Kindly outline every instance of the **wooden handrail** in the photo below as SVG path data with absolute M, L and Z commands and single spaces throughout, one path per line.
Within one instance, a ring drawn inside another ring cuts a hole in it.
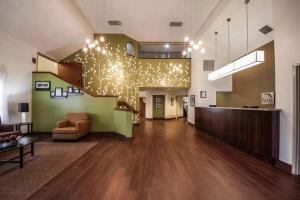
M 117 102 L 118 106 L 118 107 L 123 106 L 127 108 L 125 109 L 131 111 L 136 114 L 138 113 L 140 113 L 136 110 L 129 104 L 125 101 L 119 101 Z

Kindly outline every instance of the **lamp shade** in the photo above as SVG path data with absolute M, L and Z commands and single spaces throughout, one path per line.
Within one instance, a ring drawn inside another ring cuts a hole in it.
M 19 103 L 18 106 L 18 112 L 29 112 L 29 107 L 28 103 Z

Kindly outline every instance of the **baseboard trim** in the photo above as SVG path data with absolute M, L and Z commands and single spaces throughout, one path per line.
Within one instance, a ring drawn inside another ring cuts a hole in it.
M 189 125 L 194 126 L 196 125 L 190 122 L 188 122 Z
M 290 174 L 292 174 L 292 165 L 291 165 L 279 160 L 277 160 L 276 159 L 275 164 L 274 166 L 284 172 Z

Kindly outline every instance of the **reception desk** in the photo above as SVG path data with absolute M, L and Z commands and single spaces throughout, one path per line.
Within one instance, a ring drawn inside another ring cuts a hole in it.
M 239 108 L 217 107 L 195 107 L 195 126 L 202 131 L 219 139 L 226 143 L 251 155 L 259 159 L 272 164 L 278 159 L 279 153 L 279 130 L 280 110 L 276 109 L 257 109 Z

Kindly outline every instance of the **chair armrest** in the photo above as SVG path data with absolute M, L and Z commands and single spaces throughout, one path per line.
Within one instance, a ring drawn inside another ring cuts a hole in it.
M 90 120 L 80 120 L 76 122 L 76 127 L 80 130 L 78 131 L 86 133 L 90 132 L 90 128 L 91 130 L 90 126 L 91 126 Z
M 62 121 L 58 121 L 57 124 L 57 128 L 62 128 L 67 126 L 68 124 L 68 120 L 60 120 Z

